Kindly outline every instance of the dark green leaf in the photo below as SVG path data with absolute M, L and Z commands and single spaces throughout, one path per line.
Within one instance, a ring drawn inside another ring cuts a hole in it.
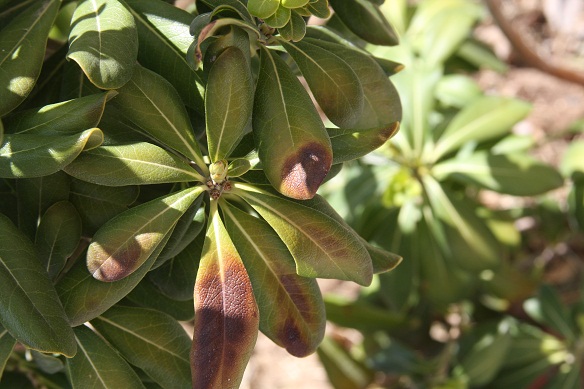
M 26 346 L 33 349 L 44 352 L 60 353 L 72 357 L 76 351 L 73 333 L 67 321 L 65 313 L 53 286 L 46 272 L 38 261 L 36 252 L 32 243 L 22 232 L 18 230 L 6 216 L 0 214 L 0 293 L 3 297 L 0 301 L 0 321 L 13 337 Z
M 362 301 L 351 302 L 343 298 L 330 295 L 326 295 L 325 303 L 327 319 L 340 326 L 350 328 L 354 328 L 364 332 L 368 332 L 398 328 L 408 325 L 412 325 L 413 321 L 408 324 L 408 319 L 403 313 L 396 313 L 367 303 Z
M 16 340 L 9 334 L 7 330 L 0 325 L 0 381 L 8 358 L 9 358 L 16 343 Z
M 396 134 L 399 129 L 399 123 L 395 122 L 386 127 L 365 129 L 367 130 L 341 129 L 332 128 L 327 130 L 329 134 L 333 151 L 333 164 L 338 164 L 356 159 L 366 155 L 385 144 L 385 142 Z
M 318 350 L 318 356 L 334 388 L 341 389 L 359 389 L 368 387 L 373 380 L 375 375 L 373 371 L 366 367 L 364 363 L 357 361 L 340 343 L 328 337 L 324 339 L 321 346 Z
M 281 37 L 288 41 L 292 41 L 296 42 L 302 40 L 306 33 L 306 23 L 300 14 L 294 11 L 292 11 L 290 19 L 286 25 L 278 29 Z
M 132 305 L 136 305 L 145 308 L 149 308 L 169 315 L 175 319 L 181 321 L 191 321 L 194 317 L 194 306 L 192 292 L 189 300 L 178 301 L 171 298 L 162 293 L 148 278 L 145 278 L 130 292 L 126 298 Z M 194 276 L 196 269 L 193 265 L 189 270 Z M 188 351 L 184 356 L 188 359 Z
M 568 308 L 563 304 L 558 293 L 548 285 L 541 285 L 539 291 L 537 298 L 527 300 L 524 304 L 524 308 L 531 317 L 538 322 L 547 326 L 561 334 L 569 342 L 575 339 L 576 335 L 570 312 Z
M 312 1 L 307 4 L 307 9 L 315 16 L 319 18 L 325 19 L 329 18 L 331 14 L 328 2 L 328 0 L 315 0 L 317 1 Z
M 138 52 L 138 38 L 135 22 L 131 13 L 117 0 L 83 0 L 78 4 L 71 21 L 70 43 L 67 58 L 71 59 L 78 63 L 92 83 L 102 89 L 118 89 L 131 79 Z

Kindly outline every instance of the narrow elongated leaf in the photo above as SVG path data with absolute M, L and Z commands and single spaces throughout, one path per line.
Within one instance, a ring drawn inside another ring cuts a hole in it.
M 17 341 L 9 334 L 7 330 L 0 325 L 0 379 L 2 378 L 2 374 L 6 365 L 6 363 L 11 354 L 14 347 Z
M 58 12 L 60 4 L 60 0 L 46 0 L 31 5 L 16 17 L 0 31 L 0 86 L 0 116 L 3 116 L 18 106 L 31 92 L 40 73 L 44 58 L 45 49 L 49 32 Z
M 159 147 L 149 143 L 140 142 L 132 144 L 119 146 L 103 146 L 81 154 L 77 159 L 63 169 L 70 175 L 81 180 L 101 185 L 118 186 L 165 183 L 174 182 L 204 181 L 203 177 L 183 160 L 171 153 Z
M 253 87 L 251 70 L 243 52 L 234 46 L 223 51 L 213 64 L 209 73 L 205 98 L 207 139 L 211 163 L 227 158 L 229 154 L 237 145 L 244 135 L 246 126 L 250 123 L 253 104 Z
M 103 282 L 96 279 L 89 273 L 85 261 L 77 261 L 74 265 L 58 283 L 56 287 L 66 313 L 72 326 L 78 326 L 97 317 L 122 299 L 139 283 L 154 263 L 170 235 L 169 233 L 141 267 L 130 275 L 121 280 L 112 282 Z
M 374 376 L 374 372 L 368 368 L 363 363 L 358 361 L 337 341 L 328 337 L 324 339 L 322 346 L 318 350 L 318 355 L 321 362 L 333 387 L 350 389 L 365 388 L 369 386 L 373 382 Z
M 71 380 L 71 384 L 74 389 L 88 388 L 89 387 L 106 389 L 116 387 L 122 387 L 130 389 L 139 388 L 144 388 L 138 376 L 127 362 L 119 355 L 117 351 L 110 346 L 99 336 L 84 325 L 75 329 L 75 335 L 77 342 L 79 351 L 76 356 L 67 360 L 67 366 L 68 374 Z
M 180 152 L 191 160 L 196 162 L 201 167 L 205 166 L 202 155 L 195 138 L 186 109 L 178 94 L 171 84 L 158 74 L 137 65 L 131 80 L 118 90 L 119 94 L 113 103 L 124 116 L 136 124 L 151 136 L 166 145 Z
M 190 338 L 180 324 L 168 315 L 155 310 L 140 308 L 115 306 L 94 320 L 92 324 L 125 359 L 142 370 L 157 383 L 164 388 L 186 388 L 191 387 L 191 378 L 189 362 Z
M 131 13 L 117 0 L 82 0 L 78 5 L 72 17 L 69 39 L 70 43 L 67 58 L 71 59 L 78 63 L 92 83 L 102 89 L 118 89 L 131 79 L 138 52 L 138 38 L 135 22 Z
M 493 155 L 485 151 L 481 151 L 469 156 L 465 156 L 464 159 L 456 159 L 446 160 L 434 166 L 433 172 L 437 179 L 448 177 L 462 181 L 475 183 L 485 188 L 502 193 L 518 196 L 532 196 L 539 195 L 563 185 L 563 179 L 559 172 L 552 167 L 539 161 L 525 153 L 516 153 L 504 155 Z
M 266 49 L 262 49 L 260 71 L 255 96 L 253 117 L 254 137 L 266 176 L 277 190 L 287 196 L 299 199 L 305 199 L 313 197 L 329 170 L 332 163 L 332 152 L 329 138 L 310 98 L 296 77 L 290 70 L 283 60 Z
M 340 296 L 328 295 L 325 298 L 326 315 L 328 320 L 342 327 L 353 328 L 365 332 L 370 332 L 382 330 L 389 330 L 407 325 L 407 316 L 402 313 L 395 312 L 374 305 L 365 301 L 351 301 Z
M 254 16 L 264 19 L 269 17 L 276 12 L 280 4 L 280 0 L 248 0 L 247 7 L 250 13 Z
M 43 352 L 60 353 L 70 357 L 75 354 L 76 348 L 73 333 L 66 318 L 65 313 L 53 286 L 46 272 L 38 261 L 33 244 L 23 233 L 18 230 L 6 216 L 0 214 L 0 293 L 3 297 L 0 301 L 0 322 L 12 336 L 27 347 Z
M 106 102 L 118 93 L 114 91 L 109 91 L 103 93 L 95 94 L 75 99 L 17 113 L 6 118 L 6 124 L 11 133 L 47 134 L 60 133 L 77 133 L 88 128 L 96 127 L 100 121 L 104 111 Z
M 79 214 L 73 204 L 67 201 L 61 201 L 51 206 L 44 214 L 41 219 L 36 233 L 35 244 L 41 264 L 44 266 L 51 279 L 54 280 L 64 267 L 69 256 L 71 256 L 78 245 L 81 237 L 81 220 Z
M 295 44 L 280 40 L 285 49 L 292 57 L 298 66 L 318 103 L 328 118 L 336 125 L 343 128 L 352 127 L 357 123 L 363 112 L 364 96 L 363 89 L 359 78 L 348 64 L 338 55 L 313 44 L 302 41 Z
M 243 260 L 250 277 L 260 312 L 260 330 L 276 343 L 293 355 L 299 357 L 307 356 L 316 350 L 323 338 L 326 320 L 324 306 L 318 285 L 314 279 L 301 277 L 296 274 L 294 260 L 281 240 L 267 223 L 234 207 L 222 205 L 226 219 L 226 228 Z
M 472 103 L 468 105 L 454 117 L 437 142 L 433 154 L 435 160 L 452 151 L 470 140 L 478 142 L 499 137 L 509 131 L 512 126 L 528 114 L 530 107 L 527 103 L 512 99 L 507 98 L 487 96 L 476 100 Z
M 194 388 L 223 389 L 238 388 L 257 338 L 259 323 L 259 315 L 250 280 L 245 268 L 217 212 L 216 202 L 211 202 L 210 220 L 194 290 L 195 319 L 193 343 L 191 353 L 191 368 Z
M 49 135 L 17 134 L 5 135 L 3 144 L 0 148 L 0 177 L 9 178 L 26 178 L 46 176 L 54 173 L 62 169 L 70 163 L 84 150 L 89 150 L 98 146 L 103 142 L 103 132 L 96 127 L 73 135 Z
M 118 280 L 125 277 L 133 272 L 145 262 L 172 229 L 183 214 L 204 190 L 199 186 L 160 198 L 130 209 L 119 215 L 102 226 L 94 236 L 87 253 L 87 261 L 88 269 L 96 279 L 109 282 Z
M 326 214 L 302 204 L 262 190 L 247 184 L 236 184 L 236 193 L 252 206 L 270 225 L 286 245 L 296 262 L 296 270 L 299 275 L 309 277 L 332 278 L 353 281 L 361 285 L 367 285 L 371 282 L 373 270 L 370 256 L 353 231 Z
M 368 154 L 381 146 L 396 134 L 399 129 L 399 123 L 395 122 L 385 127 L 377 127 L 364 130 L 342 129 L 327 129 L 331 141 L 333 152 L 333 164 L 338 164 L 359 158 Z

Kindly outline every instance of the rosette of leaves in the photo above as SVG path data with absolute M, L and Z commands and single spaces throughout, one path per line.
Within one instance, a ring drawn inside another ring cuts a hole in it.
M 284 33 L 271 30 L 252 12 L 253 4 L 233 0 L 197 2 L 198 16 L 159 0 L 98 0 L 25 2 L 7 0 L 0 3 L 0 18 L 8 24 L 0 30 L 2 88 L 0 92 L 0 294 L 0 367 L 8 366 L 7 381 L 21 371 L 50 386 L 140 387 L 153 384 L 164 387 L 237 388 L 260 330 L 296 357 L 313 353 L 323 338 L 325 319 L 324 305 L 315 278 L 337 278 L 368 286 L 374 273 L 392 270 L 401 257 L 373 246 L 357 235 L 317 192 L 321 184 L 341 169 L 343 163 L 366 154 L 383 144 L 399 129 L 401 103 L 388 75 L 388 65 L 331 33 L 291 43 Z M 281 2 L 297 16 L 329 4 L 325 2 Z M 314 97 L 332 125 L 327 129 L 299 77 L 303 75 Z M 178 322 L 195 319 L 192 343 Z M 33 350 L 30 364 L 22 357 L 23 349 Z

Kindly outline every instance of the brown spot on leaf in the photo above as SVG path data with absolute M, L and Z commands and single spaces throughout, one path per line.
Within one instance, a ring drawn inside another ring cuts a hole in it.
M 123 250 L 117 250 L 110 254 L 107 249 L 99 246 L 90 247 L 90 251 L 88 254 L 88 269 L 95 279 L 106 282 L 112 282 L 117 281 L 131 274 L 140 262 L 142 251 L 139 241 L 134 240 L 125 246 Z M 99 260 L 104 257 L 108 258 L 103 261 Z M 92 250 L 96 255 L 90 255 Z
M 280 191 L 285 195 L 292 198 L 303 200 L 312 198 L 328 173 L 332 164 L 332 154 L 329 149 L 319 143 L 313 142 L 302 146 L 298 151 L 287 159 L 282 168 Z

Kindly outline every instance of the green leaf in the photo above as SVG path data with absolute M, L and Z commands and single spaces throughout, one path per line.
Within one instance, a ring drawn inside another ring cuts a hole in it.
M 371 370 L 363 363 L 358 361 L 337 341 L 327 336 L 324 340 L 321 346 L 318 350 L 318 356 L 325 370 L 330 381 L 334 388 L 351 389 L 367 388 L 373 382 L 375 373 Z
M 487 96 L 475 100 L 461 111 L 454 117 L 436 143 L 435 148 L 432 153 L 434 160 L 437 160 L 446 154 L 455 150 L 468 141 L 480 142 L 499 137 L 510 131 L 511 127 L 526 116 L 530 110 L 530 106 L 526 103 L 518 100 L 500 97 Z
M 292 11 L 290 19 L 286 25 L 278 29 L 278 31 L 281 37 L 288 41 L 292 41 L 296 42 L 302 40 L 306 33 L 306 23 L 302 16 L 296 12 Z
M 204 182 L 204 178 L 192 167 L 187 164 L 184 160 L 161 148 L 150 143 L 141 142 L 137 143 L 118 146 L 102 146 L 84 153 L 63 169 L 70 175 L 81 180 L 101 185 L 112 186 L 118 186 L 196 181 Z
M 0 381 L 8 359 L 10 356 L 17 341 L 9 334 L 7 330 L 0 325 Z
M 175 319 L 181 321 L 191 321 L 194 317 L 194 306 L 192 292 L 191 288 L 190 300 L 177 301 L 165 295 L 146 277 L 126 296 L 127 301 L 133 305 L 145 308 L 149 308 L 169 315 Z M 195 266 L 191 266 L 189 270 L 195 276 Z M 188 358 L 188 351 L 184 357 Z M 187 360 L 187 368 L 188 366 L 188 359 Z
M 562 176 L 551 166 L 543 163 L 525 153 L 516 153 L 505 155 L 493 155 L 485 151 L 481 151 L 468 156 L 443 161 L 433 167 L 433 175 L 439 180 L 448 177 L 464 182 L 476 183 L 482 187 L 502 193 L 518 196 L 534 196 L 542 194 L 550 190 L 557 188 L 563 184 Z
M 60 0 L 47 0 L 32 4 L 25 10 L 10 21 L 0 32 L 0 86 L 0 117 L 16 108 L 31 92 L 40 73 L 44 58 L 46 44 L 49 32 L 58 12 L 60 4 Z
M 100 121 L 104 111 L 106 103 L 118 93 L 114 91 L 110 91 L 102 93 L 96 94 L 50 105 L 35 109 L 19 112 L 6 118 L 5 124 L 11 133 L 19 133 L 38 134 L 45 135 L 50 134 L 77 133 L 89 128 L 96 127 Z
M 122 387 L 130 389 L 139 388 L 144 388 L 138 376 L 127 362 L 119 355 L 117 351 L 105 342 L 101 337 L 85 326 L 82 326 L 75 329 L 75 335 L 77 339 L 79 351 L 76 356 L 67 360 L 67 369 L 73 389 L 89 388 L 87 387 L 106 389 L 116 387 Z
M 309 277 L 329 278 L 353 281 L 361 285 L 367 285 L 371 283 L 373 270 L 370 256 L 354 232 L 345 225 L 326 214 L 301 202 L 294 201 L 265 191 L 250 185 L 237 183 L 235 193 L 251 205 L 270 225 L 286 245 L 296 262 L 296 270 L 299 275 Z
M 335 125 L 345 128 L 355 126 L 363 112 L 364 98 L 363 89 L 359 78 L 348 64 L 339 55 L 303 40 L 295 44 L 280 40 L 280 42 L 297 64 L 319 105 L 326 115 Z
M 312 1 L 307 4 L 307 9 L 315 16 L 319 18 L 326 19 L 330 17 L 331 13 L 328 2 L 328 0 L 317 0 L 313 2 Z
M 156 249 L 139 269 L 127 277 L 121 280 L 112 282 L 103 282 L 96 279 L 89 273 L 85 261 L 77 261 L 74 265 L 56 285 L 57 291 L 62 302 L 70 322 L 71 326 L 77 326 L 95 318 L 104 312 L 123 298 L 140 282 L 157 258 L 160 252 L 163 248 L 170 234 L 167 234 L 164 240 L 160 243 Z
M 36 252 L 32 243 L 6 216 L 0 214 L 0 293 L 3 297 L 0 301 L 0 322 L 14 338 L 27 347 L 38 351 L 63 354 L 70 357 L 75 354 L 76 348 L 73 334 L 56 292 L 46 272 L 38 261 Z
M 4 142 L 0 148 L 0 177 L 9 178 L 26 178 L 46 176 L 54 173 L 64 168 L 84 150 L 90 150 L 100 145 L 103 141 L 103 132 L 96 127 L 73 135 L 46 135 L 24 134 L 9 134 L 4 137 Z
M 158 74 L 137 65 L 131 80 L 118 90 L 119 94 L 112 102 L 118 109 L 121 114 L 144 130 L 148 134 L 165 146 L 175 149 L 202 167 L 206 166 L 199 148 L 185 107 L 178 94 L 171 84 Z
M 285 26 L 289 22 L 292 13 L 289 8 L 283 7 L 285 6 L 280 5 L 275 13 L 269 17 L 264 20 L 270 26 L 274 28 L 280 28 Z
M 89 183 L 79 180 L 73 179 L 71 185 L 70 200 L 77 209 L 80 215 L 84 232 L 86 235 L 91 236 L 107 221 L 126 210 L 137 198 L 139 193 L 139 188 L 135 186 L 108 187 Z
M 393 312 L 383 308 L 378 307 L 364 301 L 350 301 L 339 296 L 327 295 L 325 299 L 326 315 L 328 320 L 340 326 L 348 328 L 353 328 L 366 333 L 375 331 L 396 329 L 408 325 L 408 319 L 404 314 Z
M 142 370 L 157 383 L 165 388 L 186 388 L 191 387 L 191 376 L 189 362 L 190 339 L 183 327 L 175 320 L 169 316 L 156 310 L 140 308 L 115 306 L 91 322 L 101 335 L 129 362 Z
M 62 201 L 56 203 L 49 207 L 40 220 L 35 239 L 35 244 L 38 254 L 39 259 L 53 281 L 63 269 L 68 259 L 73 253 L 77 247 L 81 238 L 81 220 L 79 214 L 73 204 L 67 201 Z
M 0 120 L 0 144 L 4 143 L 3 142 L 4 132 L 4 126 L 2 122 L 2 120 Z
M 217 203 L 211 202 L 210 220 L 194 290 L 195 319 L 194 324 L 194 335 L 191 356 L 191 368 L 194 388 L 218 389 L 239 387 L 243 374 L 256 342 L 259 324 L 259 315 L 250 280 L 242 261 L 221 221 L 217 208 Z
M 138 39 L 136 26 L 132 14 L 117 0 L 83 0 L 78 4 L 71 21 L 70 43 L 67 58 L 76 61 L 94 85 L 102 89 L 118 89 L 131 79 L 138 52 Z
M 317 282 L 313 279 L 301 277 L 296 274 L 294 260 L 284 244 L 267 223 L 225 203 L 221 203 L 221 208 L 224 212 L 226 228 L 243 260 L 251 280 L 260 315 L 260 330 L 277 344 L 296 357 L 304 357 L 314 352 L 323 339 L 326 320 L 323 302 Z
M 251 116 L 253 105 L 253 84 L 251 70 L 244 53 L 236 47 L 231 47 L 224 50 L 214 62 L 209 72 L 205 97 L 206 127 L 209 156 L 211 162 L 226 159 L 244 136 L 246 128 L 251 121 Z
M 313 197 L 329 170 L 332 163 L 332 152 L 329 138 L 318 114 L 310 98 L 296 77 L 281 58 L 267 49 L 262 49 L 260 71 L 255 96 L 253 118 L 254 137 L 265 174 L 275 188 L 284 195 L 299 199 L 307 199 Z
M 399 123 L 395 122 L 385 127 L 377 127 L 364 130 L 344 129 L 340 129 L 332 128 L 327 130 L 329 134 L 333 151 L 333 163 L 334 165 L 353 160 L 364 156 L 380 147 L 398 132 L 399 128 Z
M 292 9 L 302 7 L 308 4 L 310 0 L 280 0 L 280 2 L 281 6 Z
M 96 279 L 109 282 L 121 279 L 132 273 L 147 260 L 173 228 L 179 219 L 201 193 L 205 190 L 199 186 L 156 199 L 128 210 L 107 222 L 96 232 L 88 249 L 87 256 L 88 269 Z
M 366 41 L 378 45 L 383 45 L 392 46 L 398 44 L 398 39 L 397 35 L 391 26 L 379 10 L 378 6 L 366 0 L 355 0 L 351 1 L 341 0 L 329 0 L 329 1 L 335 12 L 345 25 L 355 34 Z
M 560 170 L 564 177 L 576 178 L 579 175 L 584 175 L 584 158 L 581 156 L 584 155 L 584 140 L 576 140 L 571 142 L 563 155 L 562 160 L 560 166 Z
M 565 338 L 567 342 L 571 342 L 576 338 L 576 334 L 570 311 L 562 302 L 558 293 L 550 286 L 543 284 L 540 287 L 537 298 L 526 300 L 524 304 L 524 309 L 532 318 L 540 323 L 545 325 L 558 332 Z
M 277 10 L 280 4 L 280 0 L 247 0 L 247 7 L 250 13 L 251 14 L 259 18 L 265 19 L 269 17 L 274 14 Z

